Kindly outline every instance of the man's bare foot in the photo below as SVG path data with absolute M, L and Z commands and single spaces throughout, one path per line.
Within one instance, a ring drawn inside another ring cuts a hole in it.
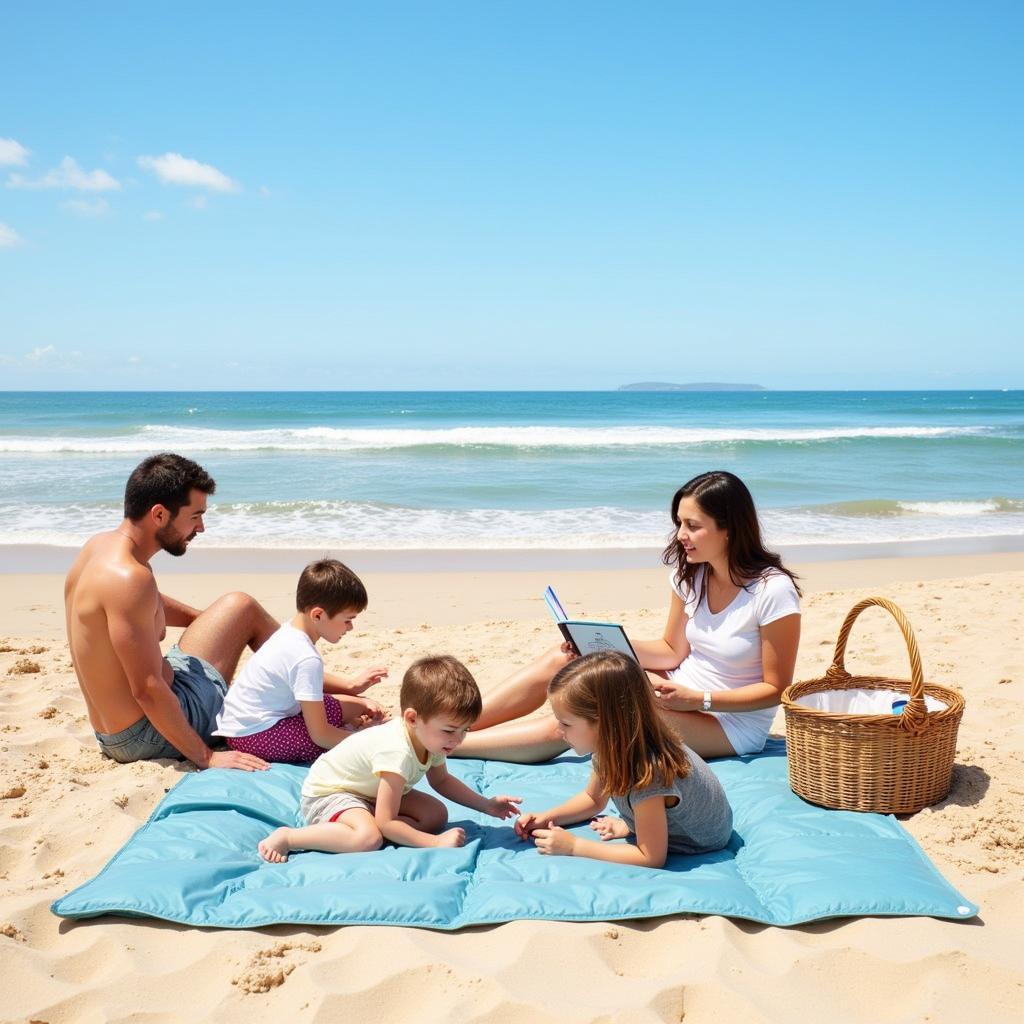
M 290 848 L 288 837 L 291 830 L 286 827 L 279 827 L 258 844 L 258 850 L 262 858 L 271 863 L 282 863 L 287 861 Z

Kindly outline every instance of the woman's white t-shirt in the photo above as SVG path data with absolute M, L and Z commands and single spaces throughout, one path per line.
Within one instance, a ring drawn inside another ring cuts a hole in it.
M 301 713 L 300 701 L 322 701 L 324 673 L 322 658 L 309 636 L 289 623 L 284 623 L 247 661 L 237 679 L 229 688 L 213 734 L 234 737 L 248 736 L 264 731 L 282 719 Z
M 678 668 L 667 674 L 672 681 L 699 690 L 717 691 L 733 689 L 763 680 L 761 627 L 785 616 L 800 613 L 799 595 L 793 582 L 786 574 L 769 570 L 767 574 L 742 588 L 728 606 L 716 614 L 710 611 L 705 597 L 701 598 L 704 569 L 702 565 L 693 579 L 693 591 L 677 585 L 673 571 L 672 588 L 683 602 L 688 619 L 685 632 L 691 651 Z M 742 712 L 744 725 L 768 732 L 775 715 L 776 707 Z

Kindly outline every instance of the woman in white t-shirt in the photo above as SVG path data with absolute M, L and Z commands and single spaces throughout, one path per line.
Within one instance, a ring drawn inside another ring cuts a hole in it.
M 676 530 L 662 558 L 671 568 L 672 591 L 666 628 L 659 640 L 634 642 L 634 649 L 652 681 L 658 707 L 689 747 L 705 758 L 755 753 L 762 750 L 783 691 L 792 680 L 800 634 L 799 588 L 778 555 L 765 548 L 754 503 L 747 487 L 734 474 L 716 470 L 691 479 L 674 494 L 670 511 Z M 550 677 L 573 656 L 564 644 L 515 674 L 486 701 L 477 729 L 460 747 L 458 755 L 528 761 L 546 758 L 564 750 L 553 719 L 511 720 L 542 706 Z

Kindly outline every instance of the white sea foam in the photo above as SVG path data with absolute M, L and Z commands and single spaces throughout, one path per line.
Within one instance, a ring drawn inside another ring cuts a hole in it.
M 661 512 L 637 512 L 609 507 L 545 510 L 474 509 L 414 509 L 368 503 L 319 501 L 221 505 L 211 505 L 207 519 L 207 534 L 195 543 L 210 547 L 303 548 L 332 545 L 351 549 L 568 548 L 640 547 L 663 542 L 669 526 Z M 121 515 L 118 505 L 57 508 L 28 505 L 0 510 L 0 544 L 79 544 L 105 524 L 115 525 Z
M 828 513 L 812 509 L 767 510 L 761 514 L 766 535 L 772 544 L 781 546 L 814 543 L 881 543 L 897 541 L 940 540 L 1005 536 L 1024 536 L 1024 510 L 1000 510 L 996 502 L 922 502 L 906 504 L 917 506 L 900 515 L 856 516 Z
M 191 453 L 221 451 L 302 451 L 333 452 L 441 447 L 569 448 L 652 447 L 761 443 L 815 443 L 850 439 L 926 439 L 989 434 L 991 429 L 980 426 L 896 426 L 816 428 L 678 428 L 654 426 L 569 427 L 543 425 L 516 427 L 509 426 L 420 429 L 313 427 L 295 429 L 221 430 L 148 424 L 128 435 L 49 437 L 14 435 L 0 438 L 0 453 L 142 453 L 163 450 Z
M 908 513 L 946 518 L 969 518 L 983 514 L 1000 511 L 1000 503 L 990 501 L 927 501 L 911 502 L 901 501 L 897 503 L 901 510 Z
M 668 538 L 671 525 L 662 510 L 633 510 L 605 506 L 553 509 L 422 509 L 339 501 L 212 504 L 205 533 L 195 545 L 213 548 L 275 548 L 286 549 L 331 547 L 351 550 L 470 549 L 540 549 L 661 548 Z M 769 544 L 842 543 L 846 544 L 1024 535 L 1024 503 L 1000 500 L 996 502 L 909 502 L 919 508 L 899 515 L 846 515 L 814 508 L 768 509 L 761 516 Z M 121 516 L 119 505 L 107 503 L 61 507 L 26 504 L 0 507 L 0 544 L 31 544 L 78 545 L 97 530 L 116 525 Z

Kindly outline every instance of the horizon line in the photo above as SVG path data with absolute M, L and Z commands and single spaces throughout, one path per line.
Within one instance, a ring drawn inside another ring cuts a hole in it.
M 221 394 L 241 393 L 262 394 L 295 393 L 300 394 L 403 394 L 554 393 L 625 393 L 639 395 L 664 394 L 739 394 L 754 395 L 766 393 L 840 393 L 861 392 L 881 394 L 931 392 L 989 392 L 1002 393 L 1024 391 L 1024 384 L 1003 386 L 915 387 L 878 388 L 874 387 L 802 387 L 712 388 L 703 389 L 696 387 L 641 390 L 623 386 L 614 387 L 554 388 L 529 387 L 517 388 L 360 388 L 252 387 L 220 388 L 215 387 L 171 388 L 100 387 L 96 388 L 0 388 L 0 394 L 194 394 L 198 393 Z

